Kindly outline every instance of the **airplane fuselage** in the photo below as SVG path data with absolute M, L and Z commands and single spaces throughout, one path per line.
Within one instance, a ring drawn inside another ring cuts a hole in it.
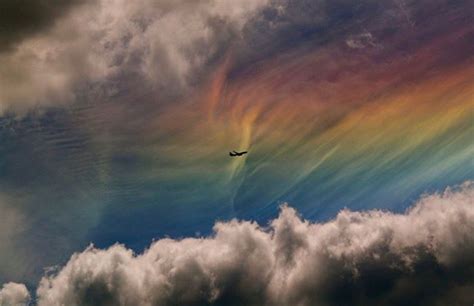
M 229 152 L 229 156 L 234 157 L 241 156 L 248 153 L 247 151 L 240 152 L 232 151 L 234 152 Z

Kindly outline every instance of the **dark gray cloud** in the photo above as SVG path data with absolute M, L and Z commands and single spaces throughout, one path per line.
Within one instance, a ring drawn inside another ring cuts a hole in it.
M 379 211 L 357 212 L 342 210 L 334 220 L 319 224 L 302 220 L 292 208 L 283 207 L 279 217 L 272 221 L 269 228 L 263 228 L 252 222 L 234 221 L 215 224 L 215 236 L 200 239 L 192 238 L 180 240 L 164 239 L 156 241 L 142 254 L 137 255 L 122 245 L 116 245 L 104 250 L 89 247 L 85 251 L 73 255 L 67 264 L 54 275 L 42 278 L 37 291 L 39 305 L 293 305 L 467 305 L 474 299 L 474 238 L 472 234 L 474 227 L 474 184 L 469 182 L 457 189 L 424 197 L 404 215 Z
M 36 1 L 20 0 L 2 0 L 0 3 L 0 52 L 11 50 L 18 43 L 29 36 L 39 33 L 44 30 L 53 25 L 56 20 L 66 14 L 75 6 L 86 2 L 88 0 L 64 0 L 48 1 L 40 0 Z

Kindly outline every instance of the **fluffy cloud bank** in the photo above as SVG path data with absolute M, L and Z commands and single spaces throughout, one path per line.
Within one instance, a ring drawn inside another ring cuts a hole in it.
M 266 228 L 255 223 L 235 220 L 215 224 L 215 236 L 200 239 L 192 238 L 180 240 L 162 239 L 155 242 L 142 254 L 137 255 L 122 245 L 116 245 L 104 250 L 91 247 L 72 256 L 67 264 L 55 274 L 42 278 L 37 291 L 39 305 L 271 305 L 469 305 L 474 299 L 474 184 L 466 183 L 459 188 L 424 197 L 404 215 L 373 210 L 366 212 L 341 211 L 334 220 L 319 224 L 302 220 L 292 208 L 283 206 L 279 216 Z M 15 286 L 19 298 L 27 296 L 22 288 Z
M 12 29 L 0 33 L 0 39 L 9 43 L 9 48 L 0 54 L 0 112 L 7 110 L 17 111 L 40 105 L 63 103 L 76 97 L 79 92 L 112 94 L 117 88 L 124 89 L 118 82 L 138 78 L 147 81 L 166 95 L 171 95 L 177 91 L 182 91 L 197 78 L 204 67 L 217 56 L 222 54 L 233 39 L 238 38 L 245 23 L 266 4 L 267 0 L 216 1 L 208 0 L 179 0 L 149 1 L 102 0 L 98 1 L 74 1 L 83 4 L 71 7 L 73 2 L 55 7 L 46 5 L 32 5 L 23 1 L 15 2 L 8 1 L 6 8 L 23 18 L 3 20 L 0 28 Z

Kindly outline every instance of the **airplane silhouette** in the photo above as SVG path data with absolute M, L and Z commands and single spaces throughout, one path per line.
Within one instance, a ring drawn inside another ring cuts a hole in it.
M 229 156 L 234 157 L 241 156 L 248 153 L 247 151 L 240 152 L 232 151 L 233 152 L 229 152 Z

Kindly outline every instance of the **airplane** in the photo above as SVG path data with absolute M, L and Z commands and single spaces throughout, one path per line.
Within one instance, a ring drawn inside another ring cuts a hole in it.
M 229 152 L 229 156 L 234 157 L 241 156 L 248 153 L 247 151 L 240 152 L 236 152 L 235 150 L 231 152 Z

